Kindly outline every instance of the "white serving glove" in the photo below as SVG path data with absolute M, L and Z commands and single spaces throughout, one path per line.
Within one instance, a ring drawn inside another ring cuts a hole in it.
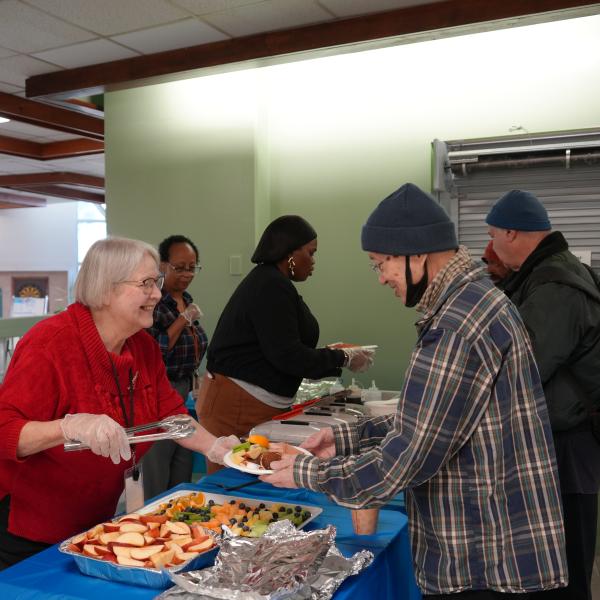
M 203 313 L 198 305 L 194 303 L 190 303 L 181 314 L 186 320 L 190 326 L 196 320 L 202 317 Z
M 65 439 L 69 441 L 79 441 L 89 446 L 93 453 L 106 457 L 110 457 L 114 464 L 118 464 L 121 458 L 128 461 L 131 457 L 131 449 L 124 428 L 107 415 L 99 414 L 77 413 L 79 414 L 66 414 L 60 424 Z
M 354 372 L 365 372 L 373 365 L 374 361 L 373 354 L 374 356 L 374 350 L 359 348 L 351 348 L 343 348 L 343 352 L 345 353 L 347 359 L 344 366 Z
M 206 454 L 206 458 L 213 463 L 224 464 L 224 456 L 235 446 L 240 444 L 241 442 L 234 434 L 229 436 L 222 436 L 216 439 Z

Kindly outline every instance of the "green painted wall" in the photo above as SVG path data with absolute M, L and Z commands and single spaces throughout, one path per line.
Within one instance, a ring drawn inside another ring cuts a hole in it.
M 192 292 L 204 309 L 208 330 L 212 331 L 222 307 L 241 278 L 228 274 L 228 256 L 241 253 L 245 274 L 256 237 L 273 217 L 288 213 L 302 214 L 319 232 L 317 264 L 313 278 L 297 287 L 321 322 L 321 343 L 340 340 L 380 345 L 374 369 L 359 379 L 366 385 L 373 376 L 382 389 L 399 389 L 413 342 L 416 313 L 403 307 L 389 289 L 379 286 L 360 247 L 360 228 L 378 201 L 408 180 L 429 189 L 431 140 L 508 135 L 510 127 L 520 125 L 530 133 L 587 128 L 600 125 L 600 77 L 600 16 L 427 42 L 110 93 L 106 95 L 108 224 L 111 233 L 140 237 L 154 243 L 170 233 L 183 232 L 199 243 L 205 268 L 193 284 Z

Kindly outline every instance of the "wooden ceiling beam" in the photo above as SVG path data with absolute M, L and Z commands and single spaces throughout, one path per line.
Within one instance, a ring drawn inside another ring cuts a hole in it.
M 191 71 L 198 69 L 357 43 L 427 31 L 431 31 L 591 5 L 598 1 L 574 0 L 505 0 L 498 2 L 475 0 L 447 0 L 426 5 L 414 6 L 279 31 L 258 34 L 222 41 L 39 75 L 28 78 L 26 82 L 26 97 L 50 96 L 56 98 L 64 98 L 101 93 L 113 86 L 120 85 L 155 77 Z
M 0 175 L 0 187 L 23 188 L 33 188 L 50 184 L 61 185 L 59 184 L 82 186 L 100 189 L 104 190 L 104 178 L 85 174 L 68 172 L 46 172 L 42 173 L 33 173 L 9 175 Z
M 104 194 L 97 193 L 58 185 L 45 185 L 27 186 L 23 185 L 18 187 L 18 189 L 32 193 L 48 196 L 74 200 L 87 201 L 102 204 L 106 203 Z
M 0 208 L 34 207 L 45 206 L 46 204 L 46 200 L 38 197 L 21 195 L 0 191 Z
M 47 160 L 103 153 L 104 151 L 104 143 L 100 141 L 82 138 L 52 142 L 41 144 L 41 160 Z
M 5 154 L 33 159 L 41 161 L 79 156 L 102 153 L 104 152 L 104 142 L 82 138 L 46 143 L 41 143 L 4 136 L 0 136 L 0 154 Z
M 20 122 L 31 124 L 36 126 L 68 133 L 101 141 L 104 139 L 104 120 L 95 117 L 71 110 L 39 102 L 0 92 L 0 116 Z
M 9 137 L 0 135 L 0 153 L 15 156 L 19 156 L 39 159 L 40 148 L 41 144 L 32 141 Z

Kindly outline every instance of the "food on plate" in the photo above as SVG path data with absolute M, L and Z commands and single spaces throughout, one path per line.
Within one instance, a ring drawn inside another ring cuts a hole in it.
M 359 345 L 355 344 L 338 342 L 338 343 L 329 344 L 328 346 L 329 348 L 338 349 L 349 348 L 353 348 L 362 347 Z
M 173 522 L 160 515 L 148 515 L 130 514 L 112 522 L 98 525 L 84 533 L 74 536 L 67 546 L 67 550 L 92 558 L 111 562 L 125 566 L 159 569 L 172 567 L 180 565 L 215 546 L 216 542 L 211 532 L 207 532 L 201 525 L 189 525 L 183 522 Z
M 233 534 L 248 537 L 260 537 L 271 522 L 283 519 L 288 519 L 296 526 L 300 526 L 312 516 L 310 511 L 297 505 L 273 504 L 268 509 L 265 503 L 251 503 L 247 501 L 233 499 L 221 505 L 209 500 L 206 505 L 198 506 L 196 501 L 195 494 L 185 496 L 170 500 L 160 505 L 155 515 L 148 515 L 148 518 L 159 517 L 165 517 L 169 519 L 168 523 L 188 525 L 192 527 L 199 524 L 205 528 L 220 533 L 222 525 L 229 527 Z
M 234 464 L 239 465 L 246 466 L 250 463 L 257 465 L 257 467 L 265 469 L 270 469 L 271 463 L 281 459 L 284 454 L 299 454 L 300 452 L 297 448 L 285 443 L 270 443 L 267 437 L 260 435 L 251 435 L 246 442 L 239 444 L 231 449 L 231 460 Z

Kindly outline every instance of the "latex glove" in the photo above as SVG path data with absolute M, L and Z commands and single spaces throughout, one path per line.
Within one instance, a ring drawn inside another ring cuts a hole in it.
M 374 361 L 373 357 L 374 353 L 374 350 L 359 348 L 342 348 L 347 357 L 346 369 L 347 368 L 354 372 L 365 372 L 373 365 Z
M 294 480 L 293 472 L 293 468 L 297 455 L 284 455 L 280 461 L 275 461 L 271 463 L 271 467 L 275 472 L 271 474 L 259 476 L 259 479 L 263 481 L 271 484 L 276 487 L 292 488 L 296 488 L 298 487 Z
M 300 447 L 310 451 L 313 455 L 323 459 L 327 459 L 336 456 L 336 452 L 333 431 L 331 427 L 326 427 L 308 437 L 300 446 Z
M 131 451 L 127 436 L 123 427 L 107 415 L 99 414 L 79 413 L 75 414 L 68 414 L 61 420 L 60 425 L 66 441 L 79 441 L 89 446 L 93 453 L 106 457 L 110 457 L 114 464 L 118 464 L 121 458 L 128 461 L 131 457 Z
M 196 320 L 203 316 L 203 314 L 199 306 L 194 303 L 190 303 L 181 314 L 185 318 L 189 325 L 190 325 Z
M 224 455 L 235 446 L 240 444 L 241 442 L 234 434 L 229 436 L 223 436 L 216 439 L 215 440 L 206 454 L 206 458 L 213 463 L 224 464 Z

